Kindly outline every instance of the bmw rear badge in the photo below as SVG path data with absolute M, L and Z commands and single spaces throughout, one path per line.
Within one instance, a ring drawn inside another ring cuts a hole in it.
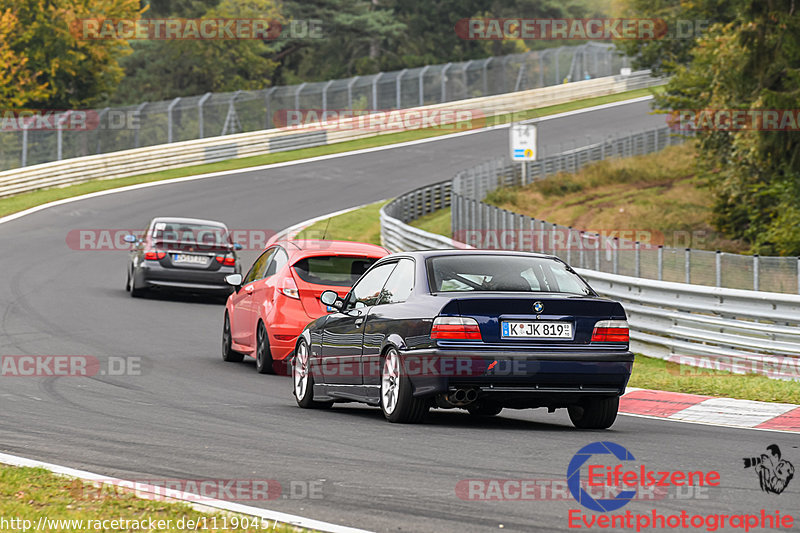
M 533 310 L 538 314 L 542 312 L 544 307 L 542 303 L 537 301 L 533 305 Z

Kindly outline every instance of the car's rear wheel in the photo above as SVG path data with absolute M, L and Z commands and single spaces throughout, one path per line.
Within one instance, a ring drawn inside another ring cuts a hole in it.
M 466 408 L 470 415 L 477 416 L 493 416 L 498 415 L 502 411 L 503 407 L 499 405 L 493 403 L 485 402 L 476 402 Z
M 225 362 L 241 362 L 244 356 L 240 353 L 232 350 L 232 341 L 230 321 L 227 311 L 225 314 L 222 338 L 222 357 Z
M 130 292 L 131 286 L 131 279 L 130 270 L 127 270 L 126 281 L 126 283 L 125 288 L 126 292 Z
M 274 373 L 272 357 L 267 332 L 263 322 L 259 322 L 257 330 L 256 361 L 256 368 L 259 374 L 272 374 Z
M 426 399 L 413 397 L 410 380 L 402 373 L 402 362 L 398 351 L 393 347 L 387 350 L 384 357 L 381 374 L 380 397 L 380 405 L 385 417 L 389 422 L 402 423 L 417 423 L 422 421 L 429 410 L 430 403 Z
M 314 379 L 311 371 L 310 358 L 310 354 L 307 343 L 302 338 L 297 347 L 292 371 L 293 383 L 293 392 L 298 405 L 303 408 L 328 408 L 332 406 L 333 402 L 329 401 L 323 402 L 313 400 Z
M 570 406 L 568 409 L 569 416 L 575 427 L 582 429 L 605 429 L 611 426 L 614 422 L 617 416 L 619 405 L 619 397 L 612 397 L 589 400 L 576 405 Z
M 142 297 L 145 293 L 145 289 L 137 288 L 135 275 L 132 275 L 130 282 L 130 293 L 132 297 Z

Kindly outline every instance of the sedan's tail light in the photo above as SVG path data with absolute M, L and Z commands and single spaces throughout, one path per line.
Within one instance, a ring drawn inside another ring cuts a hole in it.
M 623 320 L 605 320 L 596 322 L 591 339 L 592 342 L 604 342 L 629 343 L 629 327 L 627 321 Z
M 166 257 L 166 252 L 157 250 L 147 250 L 144 255 L 145 260 L 160 260 Z
M 300 299 L 299 290 L 294 279 L 290 276 L 285 278 L 282 285 L 281 292 L 286 296 L 295 299 Z
M 216 257 L 216 261 L 221 264 L 225 266 L 235 266 L 236 262 L 235 258 L 236 257 L 224 255 L 226 256 L 221 255 L 217 255 Z
M 468 317 L 452 317 L 440 316 L 435 319 L 433 323 L 431 334 L 431 339 L 447 339 L 470 340 L 482 340 L 480 329 L 476 320 Z

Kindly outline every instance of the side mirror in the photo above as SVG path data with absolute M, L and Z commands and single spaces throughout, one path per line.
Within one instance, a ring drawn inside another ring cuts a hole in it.
M 138 238 L 134 235 L 132 234 L 128 234 L 123 237 L 124 241 L 128 243 L 134 244 L 138 242 Z
M 233 243 L 233 249 L 237 251 L 242 250 L 243 248 L 243 247 L 240 243 L 236 242 L 238 243 Z
M 225 281 L 230 285 L 238 288 L 242 285 L 243 278 L 241 274 L 235 273 L 237 274 L 230 274 L 225 277 Z
M 334 290 L 327 290 L 322 293 L 320 297 L 320 301 L 327 306 L 332 307 L 338 310 L 341 310 L 343 306 L 343 301 Z

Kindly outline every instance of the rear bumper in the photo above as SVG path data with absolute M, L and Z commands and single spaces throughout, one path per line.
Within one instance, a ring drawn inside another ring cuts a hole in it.
M 446 394 L 457 389 L 473 388 L 481 395 L 507 405 L 528 403 L 545 405 L 574 402 L 576 398 L 588 395 L 607 396 L 617 396 L 623 394 L 631 373 L 634 357 L 633 352 L 618 350 L 595 350 L 559 352 L 485 351 L 472 351 L 431 349 L 409 351 L 403 355 L 413 361 L 417 358 L 428 362 L 428 372 L 408 372 L 415 396 L 422 397 Z
M 221 267 L 215 271 L 165 268 L 157 264 L 143 264 L 136 270 L 137 286 L 144 288 L 159 288 L 167 290 L 172 290 L 196 292 L 212 292 L 222 294 L 230 294 L 234 288 L 225 282 L 225 277 L 238 271 L 235 267 Z

